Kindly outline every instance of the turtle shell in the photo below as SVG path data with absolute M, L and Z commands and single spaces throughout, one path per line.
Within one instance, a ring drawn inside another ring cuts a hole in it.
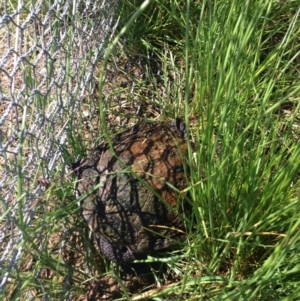
M 184 159 L 188 149 L 185 137 L 185 128 L 182 122 L 177 119 L 173 124 L 159 123 L 140 123 L 129 129 L 115 136 L 112 140 L 112 149 L 106 142 L 91 152 L 87 158 L 80 162 L 76 169 L 77 179 L 77 190 L 82 200 L 82 209 L 84 218 L 93 232 L 101 252 L 109 259 L 120 263 L 132 261 L 139 255 L 167 247 L 184 237 L 184 224 L 180 213 L 184 207 L 183 198 L 179 197 L 179 191 L 186 187 L 186 182 L 184 166 Z

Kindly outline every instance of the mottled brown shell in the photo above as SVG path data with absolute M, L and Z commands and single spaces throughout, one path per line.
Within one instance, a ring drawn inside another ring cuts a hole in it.
M 82 203 L 83 215 L 89 226 L 94 232 L 100 249 L 109 259 L 121 262 L 133 260 L 139 254 L 144 254 L 154 250 L 164 248 L 184 237 L 184 224 L 179 213 L 183 207 L 178 192 L 186 187 L 183 159 L 187 152 L 187 145 L 182 130 L 175 123 L 171 126 L 163 123 L 142 123 L 136 125 L 132 128 L 123 132 L 112 139 L 114 153 L 107 144 L 103 144 L 91 153 L 87 159 L 83 160 L 77 170 L 78 180 L 77 188 L 80 196 L 86 194 Z

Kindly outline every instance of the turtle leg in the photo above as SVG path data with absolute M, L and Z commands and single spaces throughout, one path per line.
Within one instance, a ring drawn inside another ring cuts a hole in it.
M 129 248 L 125 246 L 121 249 L 114 246 L 104 238 L 100 236 L 99 235 L 96 239 L 100 250 L 102 254 L 110 260 L 120 264 L 131 262 L 135 260 L 136 258 L 134 254 Z

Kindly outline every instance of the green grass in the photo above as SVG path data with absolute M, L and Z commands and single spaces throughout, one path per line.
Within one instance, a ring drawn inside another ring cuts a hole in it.
M 121 43 L 127 56 L 144 56 L 148 63 L 144 81 L 139 81 L 134 95 L 143 97 L 159 111 L 161 120 L 181 117 L 186 121 L 190 141 L 188 186 L 186 190 L 193 210 L 186 223 L 188 237 L 181 249 L 165 254 L 161 252 L 148 257 L 147 261 L 161 261 L 161 271 L 151 268 L 159 290 L 144 287 L 149 299 L 158 300 L 300 300 L 300 255 L 299 170 L 300 166 L 299 117 L 300 10 L 298 1 L 277 1 L 267 0 L 241 1 L 237 0 L 201 1 L 123 1 L 119 9 L 119 25 L 116 39 L 106 53 L 99 80 L 99 104 L 100 120 L 99 135 L 110 141 L 111 132 L 106 125 L 106 114 L 111 113 L 110 102 L 102 97 L 102 77 L 112 58 L 122 57 L 122 53 L 113 51 L 116 44 Z M 74 180 L 69 177 L 62 184 L 59 167 L 45 196 L 43 210 L 28 229 L 24 223 L 22 215 L 23 195 L 22 163 L 24 159 L 20 156 L 18 191 L 20 228 L 24 236 L 24 245 L 19 270 L 11 274 L 11 300 L 26 300 L 28 291 L 35 290 L 42 296 L 47 295 L 50 300 L 62 300 L 67 295 L 79 299 L 86 291 L 86 284 L 103 274 L 112 275 L 120 284 L 124 300 L 133 300 L 112 264 L 104 261 L 94 248 L 74 197 Z M 69 115 L 69 149 L 64 151 L 64 158 L 69 163 L 94 145 L 95 141 L 85 141 L 82 129 L 84 121 Z M 159 77 L 151 71 L 153 53 L 161 65 L 161 73 Z M 133 94 L 125 89 L 117 93 L 128 95 L 128 106 Z M 89 61 L 82 63 L 82 75 Z M 139 93 L 151 89 L 152 95 Z M 170 274 L 177 281 L 168 282 Z M 134 297 L 144 299 L 137 291 Z M 42 272 L 43 282 L 38 278 Z
M 298 143 L 299 133 L 299 101 L 300 91 L 298 66 L 300 50 L 299 39 L 299 8 L 295 1 L 288 1 L 283 5 L 278 1 L 254 1 L 250 2 L 232 1 L 178 1 L 174 4 L 167 1 L 153 1 L 140 18 L 126 32 L 128 51 L 147 53 L 154 51 L 162 60 L 164 73 L 163 78 L 170 104 L 166 113 L 165 99 L 160 99 L 162 115 L 183 117 L 188 125 L 190 118 L 194 120 L 189 129 L 190 137 L 196 145 L 190 154 L 189 163 L 191 170 L 189 191 L 193 209 L 193 215 L 187 225 L 189 232 L 189 243 L 184 247 L 186 258 L 179 260 L 177 268 L 183 280 L 177 286 L 163 290 L 158 295 L 163 298 L 173 295 L 172 300 L 194 300 L 213 298 L 217 300 L 263 300 L 284 299 L 291 300 L 300 298 L 297 277 L 299 273 L 299 184 L 298 179 L 300 147 Z M 168 78 L 171 70 L 173 79 Z M 131 7 L 128 2 L 124 7 Z

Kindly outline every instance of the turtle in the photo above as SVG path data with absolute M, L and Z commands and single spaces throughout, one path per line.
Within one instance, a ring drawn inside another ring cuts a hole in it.
M 186 237 L 184 223 L 181 212 L 188 210 L 187 203 L 179 192 L 186 187 L 186 168 L 185 159 L 188 152 L 185 125 L 178 117 L 173 123 L 157 122 L 139 122 L 132 127 L 121 132 L 111 139 L 111 146 L 106 142 L 93 149 L 86 158 L 72 165 L 77 177 L 76 191 L 81 200 L 82 214 L 93 234 L 101 253 L 109 260 L 121 264 L 131 262 L 153 251 L 166 248 Z

